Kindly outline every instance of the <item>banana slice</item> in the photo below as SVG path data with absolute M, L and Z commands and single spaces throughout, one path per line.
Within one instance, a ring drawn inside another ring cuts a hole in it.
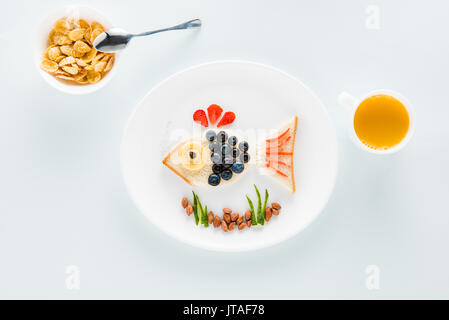
M 178 156 L 181 162 L 181 165 L 186 169 L 195 171 L 200 170 L 206 165 L 208 158 L 207 152 L 203 149 L 202 143 L 194 140 L 189 140 L 182 146 L 178 153 Z

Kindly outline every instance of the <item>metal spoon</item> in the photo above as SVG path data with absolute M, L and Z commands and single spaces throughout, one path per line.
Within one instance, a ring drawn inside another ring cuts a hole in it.
M 137 37 L 146 36 L 166 31 L 176 30 L 180 30 L 201 27 L 202 24 L 200 19 L 196 19 L 168 28 L 161 29 L 140 33 L 129 33 L 122 29 L 117 28 L 113 28 L 106 31 L 97 36 L 93 43 L 94 48 L 102 52 L 114 52 L 119 51 L 125 49 L 129 42 L 133 37 Z

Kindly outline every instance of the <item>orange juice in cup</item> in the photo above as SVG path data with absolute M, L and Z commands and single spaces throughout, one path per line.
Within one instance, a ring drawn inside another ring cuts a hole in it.
M 383 154 L 393 153 L 401 149 L 410 139 L 414 130 L 414 114 L 408 101 L 402 95 L 390 90 L 380 90 L 369 93 L 361 99 L 356 99 L 347 93 L 340 94 L 339 98 L 340 104 L 346 106 L 351 110 L 352 120 L 352 126 L 351 135 L 355 143 L 364 150 L 374 153 Z

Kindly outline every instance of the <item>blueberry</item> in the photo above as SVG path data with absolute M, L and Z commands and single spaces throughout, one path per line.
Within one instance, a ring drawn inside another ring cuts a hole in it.
M 220 144 L 216 142 L 213 142 L 209 144 L 209 149 L 213 152 L 217 153 L 221 151 L 221 146 Z
M 212 167 L 212 171 L 216 174 L 218 174 L 222 172 L 223 170 L 223 165 L 221 164 L 214 164 Z
M 250 157 L 248 153 L 242 153 L 240 156 L 240 158 L 241 162 L 246 163 L 250 160 Z
M 231 170 L 224 170 L 221 174 L 222 179 L 225 180 L 230 180 L 232 178 L 232 174 L 233 175 Z
M 219 175 L 214 173 L 210 175 L 208 179 L 208 183 L 213 186 L 217 186 L 220 183 L 221 179 Z
M 226 164 L 222 164 L 223 170 L 230 169 L 232 167 L 233 163 L 224 163 Z
M 221 148 L 221 151 L 223 155 L 229 155 L 232 151 L 231 147 L 227 144 L 223 144 Z
M 189 152 L 189 156 L 191 159 L 195 159 L 196 157 L 196 153 L 192 151 Z
M 244 152 L 248 151 L 249 147 L 248 143 L 245 141 L 241 142 L 240 142 L 238 147 L 239 147 L 240 150 Z
M 232 150 L 232 154 L 233 158 L 237 158 L 239 156 L 240 152 L 237 148 L 233 148 Z
M 216 133 L 212 130 L 210 130 L 206 132 L 206 136 L 207 140 L 211 141 L 211 142 L 215 140 L 216 136 Z
M 217 141 L 223 143 L 228 139 L 228 136 L 226 132 L 224 131 L 220 131 L 219 133 L 218 131 L 217 137 Z
M 236 145 L 238 141 L 237 137 L 233 136 L 231 136 L 230 138 L 229 136 L 228 142 L 231 146 L 235 146 Z
M 240 162 L 237 162 L 232 165 L 232 170 L 233 172 L 238 174 L 242 172 L 243 172 L 244 168 L 244 164 Z
M 222 162 L 222 164 L 228 164 L 232 165 L 234 161 L 233 160 L 232 156 L 228 155 L 230 156 L 224 156 Z
M 215 164 L 221 164 L 222 160 L 222 156 L 218 153 L 213 153 L 211 156 L 211 161 Z

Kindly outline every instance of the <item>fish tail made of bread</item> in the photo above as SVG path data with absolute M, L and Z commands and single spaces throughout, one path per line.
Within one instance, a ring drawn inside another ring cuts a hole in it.
M 294 157 L 296 136 L 298 121 L 298 117 L 294 116 L 290 121 L 281 127 L 273 134 L 260 142 L 258 148 L 258 166 L 264 174 L 268 174 L 293 193 L 296 191 L 294 169 Z

